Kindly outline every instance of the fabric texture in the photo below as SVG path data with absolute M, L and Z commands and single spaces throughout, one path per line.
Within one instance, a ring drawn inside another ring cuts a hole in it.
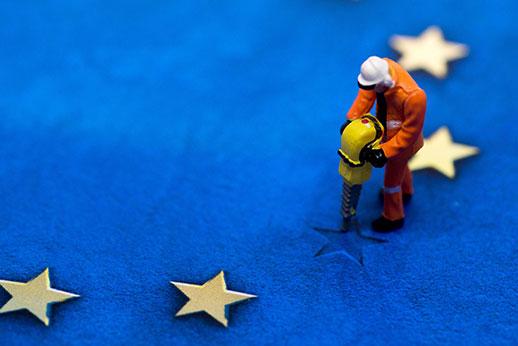
M 516 292 L 518 273 L 517 138 L 514 60 L 518 59 L 516 1 L 291 1 L 264 0 L 236 1 L 13 1 L 2 1 L 0 15 L 0 113 L 0 279 L 28 281 L 49 266 L 52 286 L 82 297 L 53 307 L 49 328 L 25 311 L 0 315 L 0 344 L 33 345 L 143 345 L 366 344 L 516 344 L 518 332 Z M 425 137 L 446 124 L 457 142 L 480 146 L 481 154 L 456 163 L 457 175 L 453 181 L 432 170 L 414 173 L 415 196 L 407 209 L 403 231 L 381 236 L 369 231 L 370 221 L 380 214 L 379 188 L 383 185 L 383 170 L 377 169 L 363 187 L 357 214 L 363 236 L 382 237 L 387 242 L 350 241 L 344 246 L 360 258 L 356 263 L 343 250 L 314 257 L 330 241 L 312 228 L 339 228 L 342 179 L 336 170 L 339 127 L 357 92 L 358 68 L 368 55 L 396 57 L 387 44 L 391 34 L 417 35 L 432 24 L 440 25 L 447 39 L 469 44 L 470 56 L 451 64 L 448 77 L 441 81 L 419 71 L 412 75 L 428 95 Z M 169 281 L 201 284 L 215 276 L 224 269 L 228 289 L 259 296 L 230 308 L 228 329 L 204 314 L 173 317 L 187 300 Z M 0 305 L 10 298 L 0 289 Z

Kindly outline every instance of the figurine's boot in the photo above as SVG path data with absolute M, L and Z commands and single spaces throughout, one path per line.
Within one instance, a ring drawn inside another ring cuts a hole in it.
M 382 216 L 372 222 L 372 226 L 373 230 L 380 232 L 390 232 L 398 229 L 404 226 L 404 221 L 403 199 L 401 189 L 398 185 L 397 187 L 384 187 L 384 207 Z
M 403 227 L 404 223 L 404 218 L 403 218 L 396 220 L 391 220 L 387 219 L 383 216 L 380 217 L 372 222 L 372 226 L 373 230 L 380 232 L 391 232 L 399 229 Z

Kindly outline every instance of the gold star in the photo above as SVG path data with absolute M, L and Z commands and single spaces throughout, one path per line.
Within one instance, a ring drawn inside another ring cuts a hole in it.
M 455 172 L 454 161 L 478 154 L 479 149 L 475 147 L 453 142 L 451 135 L 447 127 L 442 127 L 429 137 L 430 138 L 425 139 L 423 148 L 410 160 L 409 167 L 412 171 L 427 168 L 433 168 L 450 178 L 455 178 Z
M 49 325 L 48 308 L 48 304 L 63 302 L 69 299 L 79 297 L 78 295 L 72 294 L 67 292 L 56 290 L 50 287 L 49 272 L 48 268 L 35 278 L 28 282 L 24 283 L 0 280 L 0 285 L 13 297 L 0 309 L 0 313 L 4 313 L 26 309 L 37 317 L 47 326 Z
M 174 285 L 184 294 L 190 299 L 177 313 L 176 317 L 194 313 L 204 311 L 226 327 L 228 326 L 228 321 L 226 315 L 226 306 L 232 304 L 245 300 L 257 297 L 253 295 L 227 290 L 226 284 L 223 270 L 213 278 L 202 285 L 198 285 L 175 282 L 170 282 Z
M 468 55 L 468 47 L 463 44 L 445 41 L 441 29 L 435 26 L 431 26 L 424 31 L 420 36 L 416 37 L 397 35 L 392 36 L 390 40 L 390 46 L 402 55 L 398 63 L 408 71 L 422 69 L 439 78 L 444 78 L 449 70 L 447 65 L 449 61 L 460 59 Z

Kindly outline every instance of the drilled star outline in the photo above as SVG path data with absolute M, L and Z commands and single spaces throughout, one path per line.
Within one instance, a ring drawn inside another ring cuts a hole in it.
M 318 227 L 311 227 L 316 231 L 328 239 L 328 243 L 324 244 L 314 256 L 317 257 L 334 253 L 342 253 L 351 260 L 360 266 L 364 266 L 363 247 L 371 245 L 389 242 L 387 240 L 365 235 L 361 232 L 359 223 L 355 219 L 348 225 L 352 227 L 338 229 L 334 229 Z

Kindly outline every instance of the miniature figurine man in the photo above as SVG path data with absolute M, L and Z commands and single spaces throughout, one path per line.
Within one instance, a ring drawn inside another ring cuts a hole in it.
M 346 116 L 350 120 L 356 119 L 369 112 L 376 100 L 376 116 L 385 129 L 385 134 L 379 149 L 371 149 L 365 154 L 365 159 L 375 167 L 381 168 L 386 164 L 383 193 L 384 206 L 382 216 L 372 222 L 373 229 L 382 232 L 388 232 L 401 228 L 404 224 L 404 214 L 403 201 L 409 201 L 413 194 L 412 176 L 407 164 L 409 160 L 423 145 L 423 137 L 422 132 L 426 108 L 426 94 L 400 65 L 390 59 L 371 56 L 363 63 L 358 77 L 359 93 Z

